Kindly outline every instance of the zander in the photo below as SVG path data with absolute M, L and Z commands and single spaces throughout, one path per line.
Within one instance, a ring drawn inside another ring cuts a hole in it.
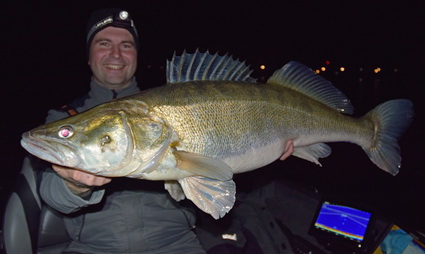
M 291 143 L 294 147 L 293 155 L 320 165 L 318 160 L 329 155 L 332 149 L 324 142 L 350 142 L 361 146 L 373 162 L 380 168 L 394 175 L 398 173 L 401 161 L 400 150 L 397 140 L 411 123 L 413 116 L 413 107 L 411 101 L 402 99 L 385 102 L 358 119 L 348 115 L 354 111 L 350 101 L 329 82 L 300 63 L 291 62 L 275 72 L 265 84 L 257 83 L 250 75 L 251 71 L 245 64 L 228 56 L 213 55 L 197 51 L 193 54 L 184 53 L 167 62 L 167 84 L 129 97 L 103 104 L 77 115 L 38 127 L 23 134 L 21 143 L 24 148 L 37 157 L 55 164 L 79 169 L 98 175 L 113 177 L 130 177 L 151 180 L 164 180 L 166 188 L 174 199 L 180 200 L 186 197 L 194 202 L 199 208 L 217 218 L 223 217 L 234 205 L 236 188 L 232 178 L 233 174 L 257 169 L 279 159 Z

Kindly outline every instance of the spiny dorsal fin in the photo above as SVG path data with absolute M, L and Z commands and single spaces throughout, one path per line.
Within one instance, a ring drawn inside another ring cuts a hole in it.
M 348 114 L 352 114 L 354 109 L 349 99 L 339 90 L 328 81 L 322 77 L 316 74 L 309 68 L 295 61 L 291 61 L 273 74 L 268 80 L 267 83 L 272 84 L 278 84 L 290 88 L 307 95 L 333 108 L 342 113 Z
M 167 60 L 167 68 L 166 72 L 167 82 L 168 84 L 184 82 L 206 80 L 213 81 L 223 80 L 230 81 L 237 81 L 256 82 L 255 78 L 249 77 L 252 71 L 245 63 L 238 60 L 235 60 L 227 54 L 223 56 L 219 56 L 218 53 L 212 55 L 207 51 L 203 53 L 196 50 L 196 53 L 190 54 L 185 52 L 180 56 L 174 55 L 171 61 Z

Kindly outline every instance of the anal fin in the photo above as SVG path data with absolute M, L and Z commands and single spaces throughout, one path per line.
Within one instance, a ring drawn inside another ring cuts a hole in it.
M 322 166 L 318 160 L 320 159 L 318 158 L 324 158 L 330 155 L 331 153 L 331 149 L 327 144 L 323 143 L 316 143 L 318 144 L 313 144 L 308 146 L 298 147 L 296 147 L 293 153 L 294 156 L 301 158 L 319 165 Z

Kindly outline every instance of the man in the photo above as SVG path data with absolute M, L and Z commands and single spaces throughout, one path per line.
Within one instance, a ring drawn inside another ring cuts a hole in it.
M 192 230 L 195 220 L 195 216 L 191 210 L 182 206 L 173 200 L 158 183 L 124 178 L 113 179 L 90 174 L 74 169 L 52 165 L 53 170 L 46 171 L 43 175 L 40 187 L 40 194 L 46 203 L 53 208 L 64 214 L 64 222 L 72 242 L 65 251 L 71 253 L 205 253 Z M 138 86 L 134 76 L 137 65 L 137 58 L 139 47 L 139 38 L 132 19 L 127 11 L 116 9 L 108 9 L 94 12 L 88 22 L 87 37 L 87 44 L 89 56 L 88 62 L 93 74 L 88 95 L 75 101 L 61 110 L 49 110 L 46 122 L 51 122 L 88 109 L 105 102 L 139 92 Z

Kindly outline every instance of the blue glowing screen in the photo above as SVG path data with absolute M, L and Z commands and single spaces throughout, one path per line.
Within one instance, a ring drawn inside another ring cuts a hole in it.
M 342 236 L 349 239 L 360 242 L 363 241 L 366 231 L 369 222 L 371 217 L 371 213 L 347 206 L 332 204 L 328 202 L 324 202 L 319 212 L 318 218 L 314 224 L 316 228 L 326 231 L 331 232 L 339 236 Z

